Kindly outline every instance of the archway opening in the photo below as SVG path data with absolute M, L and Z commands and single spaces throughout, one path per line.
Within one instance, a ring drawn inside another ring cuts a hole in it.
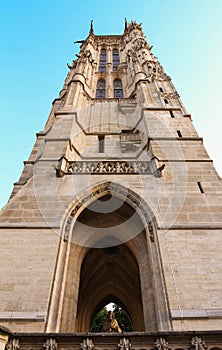
M 119 198 L 110 194 L 105 195 L 97 198 L 82 211 L 78 217 L 75 223 L 72 234 L 72 242 L 80 246 L 90 248 L 106 248 L 120 245 L 130 240 L 135 237 L 144 230 L 143 222 L 137 213 L 125 200 L 125 198 Z
M 113 302 L 126 311 L 132 321 L 133 331 L 156 331 L 160 329 L 170 329 L 169 317 L 159 256 L 153 233 L 155 218 L 150 210 L 136 193 L 118 184 L 105 183 L 92 189 L 79 199 L 78 203 L 71 209 L 70 214 L 64 227 L 65 239 L 61 243 L 58 264 L 64 270 L 58 270 L 57 277 L 57 282 L 53 291 L 56 303 L 50 310 L 48 325 L 48 329 L 56 329 L 62 332 L 90 332 L 92 321 L 98 312 L 107 304 Z M 57 298 L 59 288 L 63 292 Z M 57 328 L 53 328 L 55 323 Z
M 133 254 L 126 244 L 121 245 L 107 248 L 94 249 L 90 249 L 84 258 L 81 269 L 78 301 L 76 330 L 80 332 L 88 332 L 92 326 L 92 322 L 95 317 L 102 308 L 109 303 L 115 303 L 117 306 L 115 311 L 124 327 L 125 326 L 121 318 L 125 312 L 131 323 L 131 330 L 141 331 L 144 330 L 144 321 L 142 301 L 140 275 L 137 261 Z
M 133 330 L 133 326 L 132 321 L 126 310 L 119 305 L 115 303 L 109 303 L 100 310 L 93 319 L 91 323 L 90 330 L 92 332 L 100 332 L 104 331 L 104 325 L 106 321 L 108 311 L 112 311 L 115 319 L 117 320 L 119 327 L 123 333 L 124 331 L 129 332 Z

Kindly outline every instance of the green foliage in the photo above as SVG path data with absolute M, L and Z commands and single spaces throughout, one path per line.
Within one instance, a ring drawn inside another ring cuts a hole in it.
M 106 307 L 103 307 L 97 314 L 94 318 L 91 325 L 91 332 L 101 332 L 103 327 L 103 323 L 104 323 L 107 313 L 107 311 Z
M 117 320 L 119 325 L 122 330 L 127 332 L 132 331 L 132 323 L 128 315 L 125 310 L 120 307 L 116 304 L 114 304 L 114 308 L 113 310 L 114 316 Z
M 128 315 L 125 310 L 120 307 L 116 304 L 114 304 L 114 308 L 113 310 L 114 316 L 117 320 L 119 325 L 123 332 L 124 331 L 132 331 L 132 323 Z M 103 307 L 94 318 L 91 325 L 91 332 L 100 332 L 102 331 L 104 322 L 106 318 L 107 312 L 107 311 L 106 307 Z

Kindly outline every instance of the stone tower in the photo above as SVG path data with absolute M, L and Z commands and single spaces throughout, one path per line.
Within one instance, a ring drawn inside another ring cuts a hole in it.
M 136 22 L 126 23 L 123 35 L 95 35 L 92 24 L 87 38 L 81 42 L 79 55 L 72 63 L 58 98 L 54 100 L 52 109 L 44 129 L 37 134 L 37 139 L 30 156 L 7 204 L 1 212 L 1 247 L 0 330 L 2 347 L 9 339 L 8 348 L 19 348 L 18 341 L 22 342 L 22 347 L 30 350 L 30 345 L 44 343 L 43 348 L 55 350 L 57 346 L 56 339 L 66 349 L 70 341 L 74 350 L 78 348 L 92 350 L 94 346 L 89 334 L 92 320 L 101 308 L 111 302 L 117 303 L 129 314 L 133 327 L 130 340 L 139 348 L 143 347 L 167 350 L 168 346 L 163 335 L 173 342 L 175 348 L 206 349 L 202 335 L 212 347 L 218 346 L 222 324 L 222 250 L 221 246 L 222 224 L 222 184 L 203 145 L 203 141 L 194 129 L 190 115 L 186 111 L 170 78 L 152 52 L 152 47 L 147 42 L 141 27 Z M 109 345 L 101 335 L 93 335 L 97 342 L 97 348 L 114 349 L 130 349 L 131 344 L 128 338 L 117 339 L 108 333 Z

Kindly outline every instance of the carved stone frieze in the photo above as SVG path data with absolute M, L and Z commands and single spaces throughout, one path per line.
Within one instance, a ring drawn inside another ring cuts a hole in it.
M 193 336 L 191 340 L 191 343 L 190 350 L 206 350 L 207 348 L 207 347 L 201 337 L 195 336 Z
M 161 337 L 157 339 L 154 344 L 155 346 L 153 350 L 170 350 L 169 346 L 168 345 L 168 344 L 164 338 Z
M 108 37 L 104 36 L 105 37 L 98 37 L 96 38 L 96 42 L 100 47 L 100 45 L 103 46 L 107 46 L 120 45 L 121 42 L 121 38 L 117 36 L 112 37 Z
M 13 338 L 15 339 L 11 339 L 7 344 L 5 348 L 7 350 L 19 350 L 21 349 L 19 341 L 19 339 Z
M 75 161 L 71 162 L 67 161 L 66 167 L 66 171 L 64 171 L 64 174 L 152 174 L 155 170 L 151 161 L 125 161 L 120 160 L 116 161 Z M 57 171 L 57 176 L 60 177 L 60 169 L 56 169 Z
M 158 167 L 155 158 L 150 161 L 128 161 L 124 160 L 96 161 L 69 161 L 66 157 L 62 157 L 58 162 L 55 168 L 57 177 L 63 177 L 64 175 L 77 174 L 112 174 L 141 174 L 139 175 L 151 174 L 157 177 L 161 177 L 165 165 Z
M 130 339 L 128 339 L 124 337 L 125 338 L 121 338 L 118 344 L 118 349 L 121 350 L 131 350 L 131 344 L 129 340 Z
M 92 350 L 94 349 L 94 345 L 92 339 L 88 338 L 87 338 L 85 339 L 84 339 L 82 343 L 80 345 L 80 349 L 83 350 Z
M 47 339 L 45 343 L 43 345 L 42 349 L 45 350 L 57 350 L 57 344 L 55 339 L 51 338 Z

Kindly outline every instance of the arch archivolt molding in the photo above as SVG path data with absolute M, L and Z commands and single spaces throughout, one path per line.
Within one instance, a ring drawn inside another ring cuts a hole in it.
M 157 225 L 155 217 L 153 213 L 144 200 L 136 193 L 130 189 L 123 186 L 123 185 L 113 182 L 107 182 L 98 184 L 91 188 L 83 192 L 72 204 L 65 219 L 62 231 L 63 241 L 70 241 L 72 233 L 73 228 L 78 217 L 81 213 L 86 207 L 97 199 L 106 195 L 113 195 L 121 199 L 133 208 L 138 214 L 143 222 L 145 230 L 149 233 L 149 237 L 151 242 L 155 241 L 155 232 Z

